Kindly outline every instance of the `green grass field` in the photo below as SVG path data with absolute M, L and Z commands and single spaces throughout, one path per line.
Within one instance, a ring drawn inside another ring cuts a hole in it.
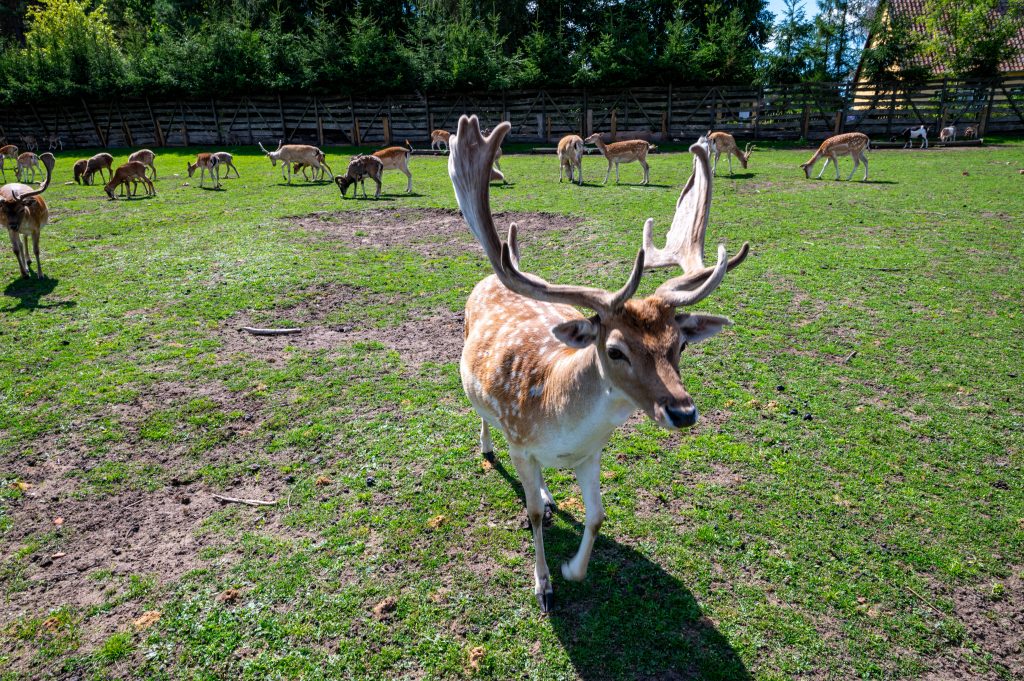
M 736 326 L 685 353 L 680 368 L 703 416 L 694 429 L 673 435 L 637 418 L 615 433 L 603 459 L 604 523 L 586 582 L 565 583 L 556 568 L 578 545 L 583 511 L 571 471 L 547 475 L 561 509 L 544 535 L 555 580 L 556 610 L 542 617 L 532 593 L 532 543 L 503 441 L 497 470 L 483 466 L 476 444 L 477 424 L 459 382 L 460 313 L 469 291 L 490 269 L 458 216 L 444 158 L 413 157 L 414 194 L 404 196 L 405 176 L 389 172 L 381 201 L 342 200 L 333 183 L 282 185 L 280 171 L 251 149 L 234 149 L 242 176 L 211 192 L 185 176 L 186 151 L 160 152 L 156 198 L 109 202 L 98 187 L 69 185 L 72 161 L 93 152 L 62 153 L 47 199 L 53 216 L 43 235 L 44 280 L 21 279 L 9 250 L 0 269 L 0 679 L 295 679 L 1010 679 L 1024 676 L 1024 318 L 1024 175 L 1024 145 L 972 149 L 870 152 L 872 182 L 807 181 L 798 167 L 810 151 L 767 147 L 755 153 L 749 170 L 716 179 L 708 243 L 751 241 L 752 254 L 699 309 L 731 316 Z M 500 229 L 520 214 L 523 267 L 552 280 L 617 288 L 628 274 L 647 216 L 662 240 L 692 161 L 684 152 L 651 156 L 651 187 L 638 187 L 639 166 L 622 166 L 623 185 L 558 186 L 555 157 L 507 155 L 501 162 L 512 185 L 491 191 Z M 258 339 L 237 332 L 245 324 L 304 327 L 300 336 Z M 213 494 L 278 502 L 269 508 L 220 503 Z M 603 177 L 604 160 L 588 156 L 583 165 L 589 181 Z M 649 274 L 640 292 L 651 292 L 669 273 Z M 331 150 L 328 162 L 343 170 L 342 150 Z

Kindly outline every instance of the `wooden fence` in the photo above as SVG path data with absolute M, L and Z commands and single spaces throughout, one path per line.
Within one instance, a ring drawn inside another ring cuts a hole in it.
M 987 132 L 1024 133 L 1024 77 L 981 82 L 936 81 L 917 88 L 844 83 L 814 83 L 773 87 L 652 87 L 617 90 L 554 90 L 442 95 L 403 95 L 370 100 L 349 97 L 308 95 L 240 97 L 223 99 L 158 101 L 142 98 L 120 98 L 97 104 L 83 100 L 37 103 L 0 108 L 0 138 L 23 146 L 23 136 L 34 136 L 45 150 L 48 136 L 57 135 L 69 147 L 142 147 L 262 144 L 273 147 L 279 141 L 325 145 L 360 144 L 375 146 L 411 140 L 416 145 L 424 145 L 432 128 L 453 129 L 461 113 L 476 113 L 487 127 L 505 119 L 512 123 L 511 141 L 549 143 L 569 133 L 646 131 L 654 139 L 692 139 L 708 129 L 725 130 L 745 139 L 817 140 L 839 132 L 860 130 L 878 139 L 887 138 L 905 126 L 924 124 L 935 134 L 945 125 L 976 126 L 981 136 Z

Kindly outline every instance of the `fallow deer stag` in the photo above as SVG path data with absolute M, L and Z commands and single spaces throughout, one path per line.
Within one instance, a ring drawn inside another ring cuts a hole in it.
M 19 152 L 18 146 L 12 145 L 5 145 L 0 148 L 0 173 L 6 183 L 6 172 L 5 165 L 8 158 L 13 161 L 16 169 Z
M 864 133 L 852 132 L 834 136 L 824 140 L 810 160 L 800 165 L 805 170 L 805 177 L 809 179 L 814 164 L 820 157 L 827 157 L 817 177 L 819 180 L 831 160 L 835 168 L 836 175 L 835 180 L 839 180 L 838 155 L 850 154 L 854 161 L 854 166 L 847 180 L 851 180 L 861 160 L 864 164 L 864 182 L 868 177 L 868 161 L 865 151 L 870 147 L 870 139 Z
M 713 156 L 712 175 L 717 176 L 717 164 L 721 154 L 725 153 L 728 159 L 730 176 L 733 172 L 731 162 L 733 154 L 738 158 L 743 169 L 747 168 L 750 157 L 752 153 L 752 144 L 748 143 L 744 151 L 740 151 L 733 136 L 725 132 L 711 132 L 707 136 L 711 143 Z
M 147 196 L 156 196 L 155 188 L 152 182 L 146 175 L 147 165 L 140 161 L 129 161 L 121 166 L 114 172 L 110 181 L 105 185 L 104 190 L 110 200 L 115 200 L 114 190 L 120 185 L 123 196 L 126 192 L 128 199 L 136 195 L 138 183 L 143 183 Z
M 489 205 L 489 175 L 495 151 L 511 126 L 502 122 L 488 138 L 481 135 L 478 118 L 462 117 L 450 143 L 449 172 L 464 219 L 487 255 L 494 273 L 476 285 L 465 306 L 465 340 L 460 367 L 464 391 L 483 422 L 479 438 L 484 456 L 494 460 L 489 427 L 499 428 L 509 444 L 509 453 L 523 485 L 536 556 L 534 593 L 543 611 L 552 608 L 552 581 L 545 557 L 542 525 L 546 505 L 554 505 L 541 473 L 544 467 L 574 468 L 585 502 L 585 527 L 579 551 L 560 568 L 565 579 L 577 581 L 585 577 L 596 535 L 604 517 L 600 491 L 600 456 L 613 431 L 639 409 L 664 428 L 673 429 L 694 425 L 698 412 L 681 379 L 678 364 L 684 348 L 716 334 L 732 322 L 720 316 L 679 312 L 712 294 L 729 269 L 741 263 L 750 249 L 746 243 L 730 261 L 722 244 L 714 267 L 705 267 L 703 247 L 711 201 L 711 177 L 707 150 L 703 144 L 693 144 L 694 171 L 681 193 L 664 250 L 653 247 L 651 219 L 643 227 L 643 241 L 626 284 L 618 292 L 573 285 L 557 285 L 520 270 L 516 225 L 510 225 L 508 241 L 501 243 Z M 684 273 L 665 282 L 648 299 L 632 300 L 645 269 L 679 266 Z M 585 318 L 575 307 L 591 309 L 595 315 Z
M 286 178 L 288 183 L 291 184 L 292 170 L 292 164 L 300 163 L 314 169 L 325 169 L 333 181 L 333 173 L 325 161 L 325 157 L 322 151 L 317 147 L 309 145 L 295 144 L 283 145 L 280 140 L 278 148 L 273 152 L 266 150 L 259 142 L 259 147 L 275 166 L 278 161 L 282 161 L 282 176 Z
M 574 180 L 574 169 L 578 175 L 578 183 L 581 187 L 583 183 L 582 172 L 582 159 L 584 152 L 584 141 L 579 135 L 567 135 L 560 140 L 557 147 L 557 155 L 559 160 L 560 170 L 559 182 L 562 182 L 564 172 L 567 171 L 570 185 Z
M 616 183 L 619 183 L 619 163 L 639 162 L 643 169 L 643 179 L 641 184 L 645 185 L 649 183 L 649 166 L 646 160 L 648 152 L 657 148 L 645 140 L 630 140 L 606 144 L 600 133 L 593 133 L 584 142 L 595 144 L 608 161 L 608 167 L 604 183 L 607 183 L 613 164 L 616 172 Z
M 50 185 L 55 160 L 52 154 L 46 152 L 39 157 L 46 170 L 46 179 L 37 191 L 25 184 L 15 183 L 6 184 L 0 187 L 0 222 L 6 227 L 22 276 L 28 277 L 32 275 L 28 241 L 31 235 L 39 278 L 43 277 L 39 245 L 41 229 L 47 224 L 49 215 L 47 204 L 41 195 Z

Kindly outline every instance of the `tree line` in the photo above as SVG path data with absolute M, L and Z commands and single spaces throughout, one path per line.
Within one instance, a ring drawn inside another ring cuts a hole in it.
M 10 0 L 0 9 L 0 99 L 11 104 L 42 97 L 114 96 L 118 95 L 207 96 L 305 91 L 375 95 L 415 91 L 438 92 L 531 88 L 684 84 L 768 84 L 849 79 L 861 59 L 864 40 L 870 32 L 877 38 L 864 54 L 864 73 L 873 78 L 923 78 L 930 74 L 924 63 L 945 64 L 957 74 L 983 75 L 1008 54 L 1024 0 L 1009 0 L 1011 8 L 1000 21 L 991 21 L 991 10 L 1008 0 L 926 0 L 927 14 L 911 22 L 886 20 L 874 0 L 816 0 L 811 18 L 802 0 L 789 0 L 780 17 L 772 16 L 762 0 L 466 0 L 142 0 Z

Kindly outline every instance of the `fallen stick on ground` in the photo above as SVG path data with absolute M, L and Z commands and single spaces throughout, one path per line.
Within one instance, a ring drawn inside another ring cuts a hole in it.
M 217 494 L 212 494 L 213 498 L 223 503 L 238 503 L 253 506 L 272 506 L 277 505 L 278 501 L 268 501 L 230 497 Z
M 851 360 L 858 354 L 856 349 L 855 351 L 850 352 L 841 362 L 842 364 L 846 364 Z
M 270 336 L 289 335 L 300 334 L 303 330 L 300 328 L 267 328 L 245 327 L 241 327 L 240 330 L 252 335 L 261 336 Z

